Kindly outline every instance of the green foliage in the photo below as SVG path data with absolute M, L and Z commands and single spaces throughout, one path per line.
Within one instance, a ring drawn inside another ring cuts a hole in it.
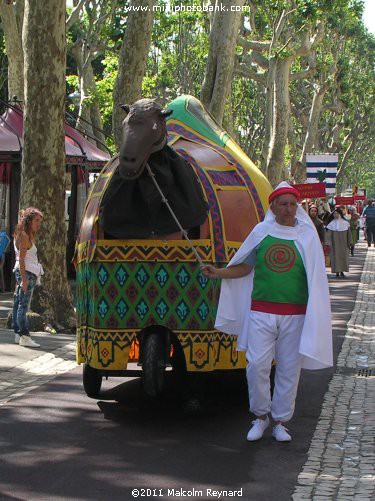
M 285 164 L 289 163 L 291 157 L 300 155 L 306 132 L 306 126 L 315 88 L 325 82 L 328 86 L 324 99 L 324 108 L 319 125 L 320 151 L 338 151 L 343 159 L 345 152 L 350 146 L 340 184 L 350 184 L 355 179 L 360 183 L 371 183 L 368 169 L 371 164 L 368 157 L 363 154 L 364 149 L 373 155 L 374 119 L 373 103 L 374 93 L 374 57 L 375 40 L 365 29 L 361 20 L 363 9 L 363 0 L 270 0 L 266 2 L 251 2 L 256 5 L 255 20 L 255 29 L 247 35 L 248 39 L 264 41 L 272 39 L 275 27 L 283 12 L 287 13 L 283 31 L 273 53 L 279 57 L 289 57 L 298 44 L 303 33 L 312 38 L 319 23 L 325 23 L 325 35 L 314 51 L 315 73 L 306 78 L 290 82 L 290 93 L 293 112 L 292 117 L 296 144 L 285 149 Z M 152 40 L 142 90 L 143 96 L 155 98 L 163 105 L 182 93 L 188 93 L 199 97 L 208 55 L 210 16 L 207 12 L 198 12 L 198 8 L 203 5 L 200 0 L 158 0 L 154 14 Z M 266 97 L 264 85 L 243 76 L 234 75 L 232 83 L 232 92 L 227 104 L 224 124 L 250 157 L 259 164 L 265 131 Z M 101 28 L 100 40 L 107 49 L 93 62 L 97 85 L 96 94 L 91 96 L 99 105 L 106 133 L 111 133 L 112 111 L 112 92 L 118 68 L 118 56 L 126 26 L 128 1 L 124 0 L 118 2 L 114 17 Z M 68 35 L 70 45 L 83 37 L 87 43 L 92 35 L 91 17 L 94 13 L 88 8 Z M 70 93 L 78 88 L 77 71 L 69 58 L 67 85 Z M 291 72 L 302 72 L 309 67 L 310 60 L 305 56 L 294 59 Z M 244 14 L 245 26 L 249 21 L 249 16 Z M 243 58 L 242 49 L 236 48 L 237 53 Z M 333 131 L 339 129 L 337 137 L 333 138 Z
M 265 107 L 265 99 L 264 94 L 259 92 L 258 86 L 255 82 L 243 77 L 235 77 L 232 84 L 231 106 L 233 115 L 234 129 L 239 132 L 235 138 L 243 149 L 254 162 L 258 163 L 260 159 L 262 144 L 262 139 L 264 135 Z M 227 127 L 227 120 L 224 116 L 224 127 Z
M 199 96 L 204 73 L 205 64 L 208 48 L 207 13 L 190 11 L 187 9 L 200 8 L 202 5 L 200 1 L 183 0 L 178 2 L 171 2 L 170 8 L 167 2 L 159 1 L 157 5 L 160 10 L 155 12 L 154 27 L 152 37 L 152 43 L 143 86 L 143 94 L 147 97 L 154 97 L 164 104 L 180 94 L 186 93 Z M 171 7 L 181 9 L 177 12 L 169 10 Z
M 103 68 L 102 78 L 97 81 L 97 88 L 96 97 L 102 117 L 104 130 L 108 135 L 112 135 L 112 120 L 113 98 L 113 89 L 117 73 L 118 63 L 118 58 L 113 54 L 107 54 L 102 62 Z M 113 151 L 116 149 L 113 140 L 107 138 L 106 142 L 108 147 Z

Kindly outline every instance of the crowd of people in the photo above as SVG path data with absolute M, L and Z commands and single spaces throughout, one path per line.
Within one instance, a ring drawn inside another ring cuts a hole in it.
M 364 206 L 360 205 L 346 206 L 340 205 L 332 207 L 324 200 L 319 199 L 315 201 L 303 200 L 301 205 L 309 215 L 316 229 L 325 253 L 329 258 L 332 272 L 339 278 L 345 278 L 345 272 L 349 272 L 349 255 L 354 256 L 355 246 L 359 239 L 361 230 L 369 248 L 372 243 L 375 247 L 375 202 L 369 199 Z

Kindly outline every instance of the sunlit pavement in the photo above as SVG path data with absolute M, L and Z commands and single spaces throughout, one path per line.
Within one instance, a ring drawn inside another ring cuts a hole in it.
M 0 329 L 0 406 L 27 393 L 45 383 L 50 381 L 59 375 L 67 372 L 76 367 L 75 356 L 75 335 L 61 334 L 53 335 L 41 332 L 32 334 L 33 339 L 41 345 L 40 348 L 27 348 L 14 344 L 14 334 L 11 330 Z

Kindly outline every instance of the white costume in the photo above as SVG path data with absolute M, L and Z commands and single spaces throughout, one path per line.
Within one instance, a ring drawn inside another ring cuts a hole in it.
M 25 270 L 30 272 L 37 276 L 37 285 L 41 285 L 41 277 L 44 273 L 43 266 L 39 263 L 37 255 L 37 249 L 34 242 L 29 250 L 27 250 L 24 261 L 25 261 Z M 20 258 L 20 252 L 16 245 L 14 241 L 15 259 L 15 264 L 13 270 L 14 271 L 20 267 L 19 256 Z
M 346 220 L 341 217 L 337 219 L 336 218 L 331 221 L 326 227 L 328 230 L 335 231 L 347 231 L 350 227 L 350 223 Z
M 250 397 L 250 408 L 258 417 L 271 411 L 275 420 L 286 421 L 291 418 L 294 408 L 294 402 L 298 384 L 300 368 L 317 369 L 329 367 L 333 365 L 331 316 L 328 284 L 322 248 L 317 232 L 308 214 L 299 205 L 296 214 L 297 223 L 294 227 L 278 225 L 273 212 L 269 208 L 264 221 L 254 228 L 227 266 L 242 263 L 267 235 L 286 240 L 293 240 L 303 260 L 308 284 L 308 300 L 305 315 L 277 315 L 250 310 L 254 271 L 242 278 L 222 280 L 220 297 L 215 325 L 218 330 L 238 336 L 237 350 L 247 352 L 248 366 L 247 372 Z M 272 402 L 269 395 L 269 378 L 270 362 L 275 355 L 276 361 L 276 370 L 275 391 Z M 282 182 L 276 189 L 290 187 L 287 182 Z M 291 383 L 284 383 L 290 379 Z

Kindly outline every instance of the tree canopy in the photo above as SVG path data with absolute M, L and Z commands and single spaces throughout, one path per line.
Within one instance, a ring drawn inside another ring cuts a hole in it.
M 118 129 L 122 116 L 119 107 L 123 100 L 133 100 L 140 96 L 155 98 L 164 105 L 180 94 L 187 93 L 198 97 L 274 184 L 292 176 L 296 164 L 295 180 L 304 182 L 304 154 L 315 152 L 339 152 L 338 189 L 343 190 L 354 185 L 367 188 L 373 196 L 374 120 L 374 36 L 367 31 L 362 20 L 363 0 L 271 0 L 267 2 L 240 1 L 202 4 L 199 0 L 166 1 L 162 0 L 72 0 L 67 6 L 67 95 L 77 92 L 80 97 L 79 116 L 105 132 L 107 137 L 98 136 L 98 143 L 105 141 L 114 153 L 118 144 Z M 1 12 L 3 24 L 0 33 L 0 59 L 5 60 L 7 31 L 4 27 L 5 18 Z M 3 70 L 0 75 L 0 92 L 5 97 L 8 80 Z M 12 2 L 20 10 L 21 0 Z

